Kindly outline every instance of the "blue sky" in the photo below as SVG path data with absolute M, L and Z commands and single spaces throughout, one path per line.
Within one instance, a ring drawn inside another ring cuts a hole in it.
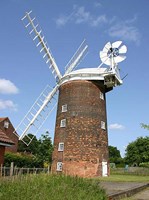
M 84 0 L 65 0 L 61 1 L 55 0 L 2 0 L 0 3 L 0 62 L 0 117 L 8 116 L 15 127 L 16 127 L 44 88 L 49 83 L 52 88 L 55 84 L 55 80 L 30 38 L 21 21 L 26 11 L 33 10 L 34 15 L 37 17 L 61 73 L 64 73 L 64 69 L 67 63 L 75 52 L 82 41 L 85 38 L 89 47 L 89 52 L 85 58 L 77 68 L 97 67 L 101 62 L 99 56 L 99 52 L 108 41 L 113 42 L 121 39 L 128 48 L 127 59 L 119 64 L 122 78 L 128 73 L 122 86 L 114 88 L 115 89 L 107 94 L 107 110 L 108 124 L 109 144 L 116 147 L 120 150 L 122 155 L 124 155 L 125 147 L 132 141 L 141 136 L 147 136 L 149 132 L 140 127 L 140 122 L 149 123 L 148 113 L 149 103 L 149 96 L 148 89 L 149 81 L 148 76 L 149 72 L 148 61 L 149 49 L 148 45 L 149 41 L 149 28 L 148 24 L 149 14 L 148 10 L 149 4 L 149 0 L 127 0 L 123 1 L 115 0 L 94 0 L 90 1 Z M 49 130 L 52 138 L 54 133 L 54 126 L 56 110 L 50 116 L 41 131 Z

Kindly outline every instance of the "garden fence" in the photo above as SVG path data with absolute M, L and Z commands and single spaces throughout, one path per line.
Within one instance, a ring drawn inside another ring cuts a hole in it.
M 50 171 L 50 166 L 46 168 L 19 168 L 13 165 L 13 164 L 12 162 L 10 167 L 6 167 L 1 165 L 0 168 L 0 177 L 16 176 L 22 175 L 25 174 L 35 174 L 44 173 L 48 173 L 49 175 Z

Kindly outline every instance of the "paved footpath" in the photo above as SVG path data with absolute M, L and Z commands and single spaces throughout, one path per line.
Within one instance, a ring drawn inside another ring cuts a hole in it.
M 130 199 L 134 200 L 149 200 L 149 187 L 148 188 L 147 185 L 147 183 L 131 182 L 108 182 L 104 181 L 99 184 L 105 189 L 107 194 L 110 198 L 109 199 L 113 200 L 125 198 L 124 197 L 125 194 L 134 195 L 130 197 L 132 198 Z M 146 189 L 143 190 L 143 188 L 147 188 Z M 149 184 L 148 185 L 149 186 Z
M 135 195 L 134 195 L 130 198 L 133 200 L 149 200 L 149 188 L 146 189 L 140 192 Z

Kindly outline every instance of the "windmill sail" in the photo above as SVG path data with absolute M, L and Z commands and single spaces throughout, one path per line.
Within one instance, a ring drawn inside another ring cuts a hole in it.
M 49 115 L 57 105 L 57 102 L 56 102 L 54 97 L 58 89 L 58 85 L 57 84 L 53 90 L 49 92 L 51 89 L 49 86 L 46 86 L 46 87 L 42 93 L 40 95 L 31 108 L 15 130 L 15 132 L 17 132 L 21 133 L 19 140 L 21 140 L 28 145 L 30 144 L 33 138 L 31 138 L 27 135 L 30 133 L 31 133 L 35 136 L 38 132 L 41 127 Z M 27 136 L 29 140 L 29 142 L 27 143 L 23 140 L 25 136 Z
M 39 50 L 43 57 L 47 65 L 51 68 L 54 75 L 58 82 L 52 91 L 48 85 L 45 90 L 44 90 L 28 112 L 24 118 L 15 130 L 17 132 L 21 135 L 19 139 L 25 142 L 28 146 L 34 137 L 30 138 L 29 133 L 36 135 L 39 130 L 49 115 L 56 106 L 57 104 L 54 97 L 56 94 L 60 86 L 65 82 L 71 80 L 96 80 L 98 76 L 98 80 L 104 80 L 104 84 L 107 88 L 116 86 L 122 84 L 122 81 L 120 77 L 119 70 L 117 63 L 122 61 L 127 57 L 124 55 L 127 51 L 127 48 L 124 44 L 122 47 L 122 41 L 118 41 L 113 43 L 108 42 L 100 53 L 101 60 L 102 62 L 98 68 L 98 70 L 89 70 L 85 71 L 81 70 L 75 71 L 71 74 L 71 73 L 86 55 L 88 49 L 88 45 L 83 41 L 76 52 L 65 67 L 65 72 L 64 76 L 62 76 L 54 59 L 50 50 L 40 27 L 35 17 L 31 17 L 31 11 L 26 13 L 26 14 L 22 19 L 25 27 L 28 31 L 36 46 Z M 109 65 L 111 67 L 105 70 L 99 69 L 103 64 Z M 30 141 L 27 143 L 23 140 L 26 135 Z
M 24 23 L 25 29 L 26 27 L 28 31 L 36 46 L 39 50 L 39 51 L 42 55 L 47 65 L 51 68 L 52 72 L 57 79 L 60 80 L 62 76 L 53 57 L 49 47 L 48 46 L 47 42 L 42 32 L 42 30 L 37 21 L 35 17 L 33 18 L 30 16 L 32 12 L 31 10 L 30 12 L 26 12 L 26 14 L 22 19 L 22 20 Z
M 18 138 L 28 145 L 30 144 L 33 138 L 32 136 L 32 138 L 27 134 L 31 133 L 35 136 L 49 115 L 55 107 L 56 107 L 57 103 L 55 103 L 54 95 L 56 94 L 59 87 L 59 83 L 58 83 L 51 92 L 48 85 L 35 102 L 24 118 L 20 123 L 15 130 L 15 131 L 20 133 L 20 138 Z M 62 76 L 58 68 L 46 41 L 41 28 L 38 23 L 35 17 L 31 17 L 32 10 L 31 12 L 26 12 L 26 14 L 22 19 L 23 22 L 25 27 L 28 31 L 37 48 L 38 48 L 40 53 L 42 53 L 43 57 L 45 59 L 46 65 L 47 63 L 52 70 L 52 72 L 57 80 L 60 82 L 62 78 Z M 70 73 L 79 63 L 81 61 L 82 57 L 84 57 L 87 51 L 88 47 L 85 43 L 85 40 L 84 40 L 66 67 L 66 73 Z M 27 144 L 24 140 L 25 135 L 26 136 L 27 136 L 29 141 Z
M 66 70 L 65 74 L 67 74 L 71 72 L 81 61 L 86 54 L 88 50 L 88 46 L 85 42 L 85 39 L 81 44 L 78 49 L 74 55 L 68 63 L 65 68 Z

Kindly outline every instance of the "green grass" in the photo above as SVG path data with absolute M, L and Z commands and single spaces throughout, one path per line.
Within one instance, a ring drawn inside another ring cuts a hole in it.
M 149 176 L 149 168 L 138 167 L 134 168 L 131 170 L 131 166 L 130 168 L 127 169 L 129 170 L 124 170 L 123 168 L 119 168 L 111 169 L 111 172 L 109 172 L 113 175 L 130 175 L 145 176 Z
M 149 182 L 149 176 L 145 176 L 131 175 L 111 175 L 108 177 L 104 177 L 96 178 L 97 180 L 104 181 L 108 181 L 123 182 Z
M 109 177 L 102 177 L 90 179 L 85 179 L 77 177 L 50 175 L 43 174 L 37 175 L 32 174 L 32 175 L 21 176 L 13 179 L 0 179 L 0 200 L 56 200 L 83 200 L 81 199 L 90 200 L 107 200 L 106 195 L 104 190 L 99 187 L 101 181 L 106 181 L 127 182 L 149 182 L 149 176 L 145 176 L 123 175 L 112 175 Z M 127 198 L 125 199 L 131 200 L 131 198 Z
M 31 175 L 21 176 L 13 180 L 1 180 L 0 183 L 0 200 L 54 200 L 83 200 L 81 199 L 90 200 L 107 200 L 106 195 L 103 189 L 100 189 L 98 181 L 80 178 L 76 177 L 65 176 L 51 175 L 42 174 L 38 175 Z

